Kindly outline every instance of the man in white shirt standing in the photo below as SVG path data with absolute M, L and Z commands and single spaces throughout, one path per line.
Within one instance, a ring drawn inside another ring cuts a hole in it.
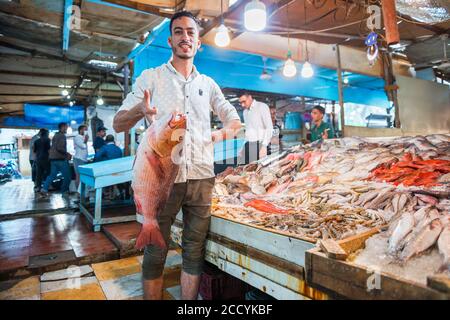
M 78 187 L 80 181 L 79 176 L 78 167 L 87 163 L 88 151 L 87 143 L 89 139 L 87 132 L 87 125 L 80 125 L 78 128 L 78 135 L 74 137 L 74 144 L 75 154 L 73 158 L 74 169 L 76 176 L 76 187 Z
M 272 120 L 269 108 L 267 104 L 254 100 L 252 95 L 246 92 L 240 96 L 239 101 L 240 105 L 244 108 L 243 114 L 245 125 L 245 136 L 246 142 L 242 150 L 244 153 L 239 161 L 239 162 L 243 162 L 243 158 L 245 158 L 244 162 L 247 164 L 264 157 L 267 155 L 267 148 L 271 140 L 273 132 L 273 127 Z
M 233 137 L 242 126 L 236 110 L 224 97 L 218 85 L 210 78 L 199 73 L 193 64 L 194 57 L 201 44 L 199 37 L 199 27 L 195 17 L 188 10 L 174 14 L 170 22 L 170 36 L 168 42 L 172 50 L 172 59 L 167 63 L 153 69 L 144 70 L 136 80 L 132 92 L 128 94 L 114 119 L 113 127 L 117 133 L 128 130 L 144 117 L 148 119 L 155 115 L 155 121 L 174 111 L 184 113 L 187 117 L 187 126 L 182 148 L 179 170 L 173 189 L 165 207 L 157 217 L 160 229 L 167 244 L 169 239 L 171 226 L 181 208 L 183 212 L 182 255 L 181 290 L 182 299 L 197 299 L 199 284 L 204 262 L 205 244 L 211 216 L 210 211 L 212 192 L 214 185 L 214 142 Z M 163 275 L 164 265 L 168 250 L 150 245 L 145 248 L 142 266 L 144 294 L 144 299 L 162 299 Z M 224 124 L 224 129 L 211 131 L 211 111 L 216 114 Z

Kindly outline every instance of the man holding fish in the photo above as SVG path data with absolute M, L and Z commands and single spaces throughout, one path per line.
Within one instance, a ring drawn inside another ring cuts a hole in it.
M 132 92 L 128 94 L 114 119 L 114 130 L 119 132 L 128 130 L 144 117 L 153 123 L 147 130 L 139 147 L 134 165 L 133 188 L 138 215 L 143 217 L 143 225 L 136 242 L 138 248 L 145 247 L 143 263 L 144 299 L 162 299 L 163 278 L 162 274 L 167 254 L 171 226 L 179 210 L 183 210 L 183 220 L 182 251 L 183 263 L 181 277 L 182 299 L 193 299 L 197 298 L 205 251 L 205 243 L 210 221 L 210 210 L 212 190 L 214 185 L 213 154 L 213 146 L 214 142 L 233 137 L 242 126 L 235 108 L 224 97 L 218 85 L 210 78 L 198 72 L 192 62 L 201 44 L 199 37 L 199 26 L 194 16 L 189 11 L 175 13 L 170 22 L 170 35 L 168 42 L 172 49 L 172 58 L 168 63 L 153 69 L 146 70 L 137 78 Z M 215 113 L 224 124 L 224 129 L 211 131 L 210 120 L 211 111 Z

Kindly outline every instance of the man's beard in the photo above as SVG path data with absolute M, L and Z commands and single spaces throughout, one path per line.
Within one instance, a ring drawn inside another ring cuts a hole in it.
M 178 52 L 181 51 L 182 51 L 182 49 L 177 47 L 172 47 L 172 51 L 173 55 L 181 59 L 186 60 L 192 59 L 196 54 L 197 50 L 194 49 L 194 47 L 192 47 L 192 54 L 188 53 Z M 179 50 L 176 49 L 178 48 Z

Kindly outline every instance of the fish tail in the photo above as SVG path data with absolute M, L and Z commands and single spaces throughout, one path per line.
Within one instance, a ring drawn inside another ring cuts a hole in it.
M 141 230 L 136 240 L 136 245 L 135 245 L 137 249 L 141 249 L 148 245 L 155 245 L 163 249 L 167 247 L 164 239 L 159 228 L 158 224 L 156 220 L 153 220 L 149 222 L 145 222 L 142 226 Z

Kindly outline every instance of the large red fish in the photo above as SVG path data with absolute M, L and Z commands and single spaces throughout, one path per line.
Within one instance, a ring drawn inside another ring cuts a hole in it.
M 149 244 L 153 244 L 163 248 L 167 246 L 160 231 L 158 223 L 156 218 L 164 208 L 171 191 L 178 172 L 178 166 L 176 158 L 181 150 L 181 145 L 177 146 L 184 136 L 186 125 L 186 116 L 178 113 L 172 113 L 156 121 L 147 129 L 139 146 L 133 168 L 133 175 L 132 186 L 134 193 L 134 200 L 136 205 L 137 213 L 143 215 L 144 221 L 140 232 L 136 241 L 136 248 L 140 249 Z

